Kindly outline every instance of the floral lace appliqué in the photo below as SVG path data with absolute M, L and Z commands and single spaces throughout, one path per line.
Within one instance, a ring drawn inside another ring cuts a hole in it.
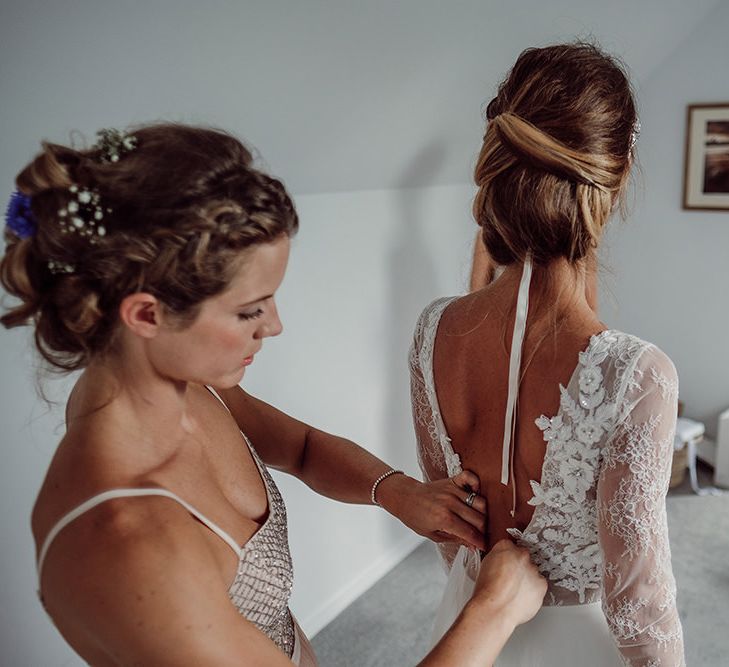
M 530 480 L 534 510 L 531 521 L 523 530 L 509 529 L 509 533 L 531 552 L 532 558 L 549 581 L 544 604 L 556 607 L 602 601 L 604 613 L 624 663 L 630 667 L 680 667 L 684 665 L 681 625 L 676 608 L 675 585 L 671 570 L 664 497 L 668 482 L 676 414 L 677 378 L 671 360 L 653 345 L 617 331 L 607 331 L 592 337 L 566 387 L 560 386 L 560 408 L 555 417 L 540 416 L 535 422 L 547 444 L 540 481 Z M 429 479 L 449 476 L 461 470 L 460 459 L 451 446 L 439 409 L 432 370 L 433 350 L 439 318 L 450 300 L 439 300 L 430 305 L 420 318 L 411 355 L 413 406 L 421 458 L 429 463 Z M 441 545 L 441 555 L 447 567 L 455 554 Z
M 532 520 L 525 530 L 509 529 L 509 533 L 529 549 L 543 574 L 555 585 L 575 593 L 580 604 L 598 598 L 601 584 L 601 554 L 597 543 L 596 524 L 597 520 L 594 490 L 598 473 L 600 450 L 598 444 L 613 426 L 616 414 L 615 404 L 609 398 L 603 383 L 603 374 L 599 364 L 605 360 L 607 351 L 599 336 L 594 336 L 587 350 L 579 355 L 577 401 L 566 388 L 560 385 L 560 413 L 551 419 L 543 415 L 536 422 L 548 444 L 543 466 L 541 482 L 530 481 L 534 496 L 528 503 L 536 507 Z
M 654 367 L 651 370 L 651 376 L 654 383 L 659 387 L 664 401 L 678 396 L 678 382 L 668 378 Z

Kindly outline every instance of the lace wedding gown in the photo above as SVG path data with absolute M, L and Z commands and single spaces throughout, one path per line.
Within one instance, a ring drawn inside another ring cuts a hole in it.
M 518 543 L 528 548 L 549 585 L 543 608 L 532 621 L 518 628 L 495 664 L 501 667 L 611 667 L 622 664 L 634 667 L 679 667 L 684 665 L 682 631 L 675 603 L 676 588 L 671 566 L 665 509 L 677 408 L 677 377 L 672 361 L 657 348 L 629 334 L 608 330 L 592 337 L 566 387 L 561 387 L 560 409 L 555 416 L 541 416 L 536 422 L 547 444 L 540 480 L 531 481 L 533 517 L 524 530 L 508 530 Z M 426 308 L 418 322 L 410 355 L 412 400 L 421 470 L 437 470 L 440 479 L 462 471 L 459 455 L 454 451 L 440 414 L 433 373 L 433 349 L 440 316 L 453 299 L 439 299 Z M 471 594 L 480 563 L 477 551 L 440 545 L 441 556 L 451 573 L 436 622 L 434 644 L 451 624 Z M 521 349 L 518 314 L 513 349 Z M 516 308 L 525 322 L 527 308 Z

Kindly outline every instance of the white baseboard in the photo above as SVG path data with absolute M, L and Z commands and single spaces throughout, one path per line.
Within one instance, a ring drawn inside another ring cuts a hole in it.
M 426 540 L 413 532 L 404 539 L 395 545 L 369 566 L 357 574 L 349 583 L 327 599 L 312 612 L 306 616 L 298 619 L 302 628 L 310 639 L 339 615 L 347 607 L 397 565 Z

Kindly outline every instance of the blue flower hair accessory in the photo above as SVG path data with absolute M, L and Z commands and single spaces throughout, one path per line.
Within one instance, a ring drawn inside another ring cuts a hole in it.
M 31 197 L 16 190 L 12 193 L 7 207 L 5 217 L 6 225 L 19 239 L 24 239 L 34 236 L 37 230 L 37 224 L 31 209 Z

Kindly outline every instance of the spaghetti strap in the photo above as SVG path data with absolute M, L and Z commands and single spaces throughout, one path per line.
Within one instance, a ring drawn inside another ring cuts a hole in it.
M 203 386 L 223 405 L 223 406 L 230 414 L 230 410 L 227 405 L 220 396 L 215 389 L 210 386 L 206 385 Z
M 255 451 L 251 442 L 247 435 L 239 428 L 240 433 L 247 445 L 250 451 L 256 465 L 261 473 L 264 465 Z M 213 387 L 206 385 L 203 386 L 219 401 L 232 417 L 232 414 L 229 407 Z M 266 487 L 267 495 L 268 497 L 268 485 L 264 483 Z
M 102 503 L 117 498 L 148 496 L 161 496 L 169 498 L 180 504 L 191 514 L 229 545 L 240 559 L 242 549 L 229 534 L 181 498 L 168 490 L 160 488 L 119 488 L 109 490 L 96 495 L 82 503 L 62 517 L 49 532 L 44 540 L 38 557 L 37 568 L 39 587 L 44 561 L 48 551 L 53 541 L 64 528 L 80 516 Z

